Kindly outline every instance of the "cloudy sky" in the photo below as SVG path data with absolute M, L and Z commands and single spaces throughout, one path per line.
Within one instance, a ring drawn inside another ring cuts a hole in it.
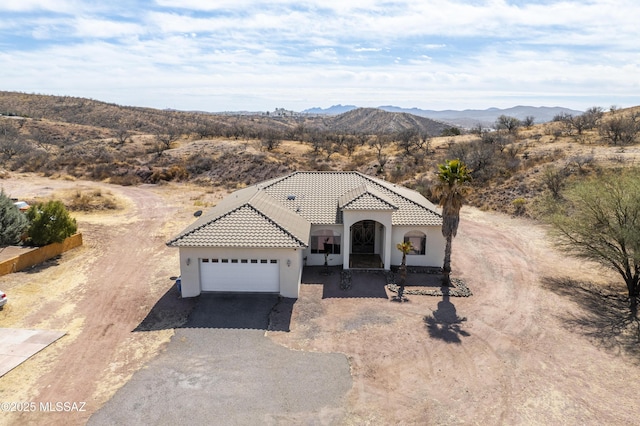
M 295 1 L 207 0 L 1 0 L 0 5 L 0 90 L 87 97 L 125 105 L 212 111 L 246 110 L 261 111 L 282 108 L 297 110 L 343 104 L 362 106 L 390 105 L 428 109 L 502 108 L 520 105 L 569 107 L 582 110 L 592 106 L 640 106 L 640 3 L 636 0 L 299 0 Z

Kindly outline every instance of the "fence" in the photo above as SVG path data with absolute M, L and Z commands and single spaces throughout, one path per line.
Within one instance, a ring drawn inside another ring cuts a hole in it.
M 44 262 L 61 254 L 62 253 L 82 245 L 82 234 L 78 233 L 65 239 L 62 243 L 54 243 L 28 251 L 19 255 L 0 262 L 0 276 L 3 275 L 23 270 Z

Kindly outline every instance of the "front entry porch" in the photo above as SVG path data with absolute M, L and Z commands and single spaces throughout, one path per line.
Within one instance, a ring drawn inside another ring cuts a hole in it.
M 364 212 L 356 210 L 354 211 L 344 211 L 344 217 L 345 235 L 342 248 L 343 264 L 344 269 L 380 269 L 389 270 L 391 262 L 391 255 L 388 244 L 391 240 L 391 212 Z
M 379 254 L 359 254 L 351 253 L 349 260 L 349 269 L 382 269 L 384 266 L 381 258 Z

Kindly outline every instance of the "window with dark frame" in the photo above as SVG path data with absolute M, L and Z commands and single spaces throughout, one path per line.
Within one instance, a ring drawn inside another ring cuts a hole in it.
M 312 234 L 310 244 L 312 254 L 322 254 L 326 253 L 331 254 L 341 254 L 341 236 L 332 230 L 323 229 L 315 231 Z
M 406 254 L 411 255 L 426 255 L 426 236 L 423 232 L 419 231 L 411 231 L 406 233 L 404 237 L 404 242 L 411 242 L 412 246 L 412 250 Z

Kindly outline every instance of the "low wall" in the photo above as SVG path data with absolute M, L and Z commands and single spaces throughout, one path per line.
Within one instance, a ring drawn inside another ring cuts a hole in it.
M 3 275 L 23 270 L 44 262 L 61 254 L 62 253 L 82 245 L 82 234 L 78 233 L 65 239 L 62 243 L 54 243 L 28 251 L 15 257 L 0 262 L 0 275 Z

